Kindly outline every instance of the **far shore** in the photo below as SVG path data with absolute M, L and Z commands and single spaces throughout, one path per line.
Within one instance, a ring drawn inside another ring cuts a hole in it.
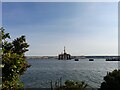
M 76 58 L 81 59 L 91 58 L 98 59 L 103 59 L 114 58 L 118 58 L 120 56 L 72 56 L 72 59 Z M 27 59 L 58 59 L 58 56 L 26 56 Z

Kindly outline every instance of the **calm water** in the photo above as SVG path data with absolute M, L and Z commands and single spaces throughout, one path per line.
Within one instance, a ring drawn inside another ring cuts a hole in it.
M 93 87 L 100 87 L 100 85 L 103 80 L 103 76 L 105 76 L 108 70 L 109 71 L 113 71 L 114 69 L 118 69 L 118 61 L 106 61 L 103 59 L 95 59 L 95 61 L 90 61 L 87 59 L 82 59 L 79 61 L 69 60 L 65 61 L 61 60 L 55 60 L 49 59 L 51 60 L 45 60 L 31 59 L 27 61 L 32 65 L 25 73 L 21 78 L 21 79 L 24 83 L 26 88 L 49 88 L 50 86 L 50 81 L 52 80 L 54 82 L 58 80 L 58 79 L 62 77 L 62 82 L 64 82 L 66 80 L 71 80 L 84 81 L 88 84 Z

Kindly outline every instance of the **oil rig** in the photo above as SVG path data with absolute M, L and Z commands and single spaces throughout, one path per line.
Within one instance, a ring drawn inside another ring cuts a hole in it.
M 63 53 L 59 54 L 58 56 L 58 60 L 70 60 L 71 59 L 71 55 L 66 53 L 65 47 L 64 45 L 64 49 Z

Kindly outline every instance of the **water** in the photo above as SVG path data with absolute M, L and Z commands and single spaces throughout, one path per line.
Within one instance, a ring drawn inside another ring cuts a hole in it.
M 118 61 L 105 61 L 105 59 L 95 59 L 95 61 L 90 61 L 87 59 L 81 59 L 80 61 L 68 60 L 64 61 L 64 60 L 49 59 L 47 60 L 31 59 L 27 61 L 32 65 L 25 73 L 21 78 L 21 79 L 24 83 L 26 88 L 50 88 L 50 81 L 52 80 L 54 82 L 58 80 L 58 79 L 62 77 L 62 82 L 66 81 L 64 80 L 69 80 L 84 81 L 91 86 L 95 88 L 101 87 L 100 86 L 103 81 L 103 77 L 107 74 L 107 71 L 113 71 L 114 69 L 118 69 Z

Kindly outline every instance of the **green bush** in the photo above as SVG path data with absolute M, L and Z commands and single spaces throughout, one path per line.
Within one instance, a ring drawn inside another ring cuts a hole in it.
M 30 65 L 29 65 L 27 61 L 26 62 L 25 52 L 29 50 L 27 49 L 29 46 L 26 42 L 25 36 L 22 36 L 10 42 L 10 41 L 7 40 L 11 38 L 10 37 L 9 33 L 5 33 L 4 30 L 4 28 L 0 28 L 0 29 L 2 33 L 2 54 L 3 52 L 2 57 L 2 63 L 4 66 L 2 69 L 2 89 L 5 90 L 14 90 L 18 89 L 23 88 L 24 85 L 23 84 L 20 80 L 20 77 L 23 73 L 24 75 L 24 73 Z
M 84 90 L 88 85 L 84 82 L 83 81 L 81 82 L 69 80 L 67 80 L 66 82 L 65 80 L 65 85 L 64 85 L 60 87 L 56 88 L 56 90 Z
M 107 73 L 108 74 L 104 77 L 104 81 L 101 85 L 100 89 L 98 90 L 120 90 L 120 70 L 114 70 L 114 71 Z

